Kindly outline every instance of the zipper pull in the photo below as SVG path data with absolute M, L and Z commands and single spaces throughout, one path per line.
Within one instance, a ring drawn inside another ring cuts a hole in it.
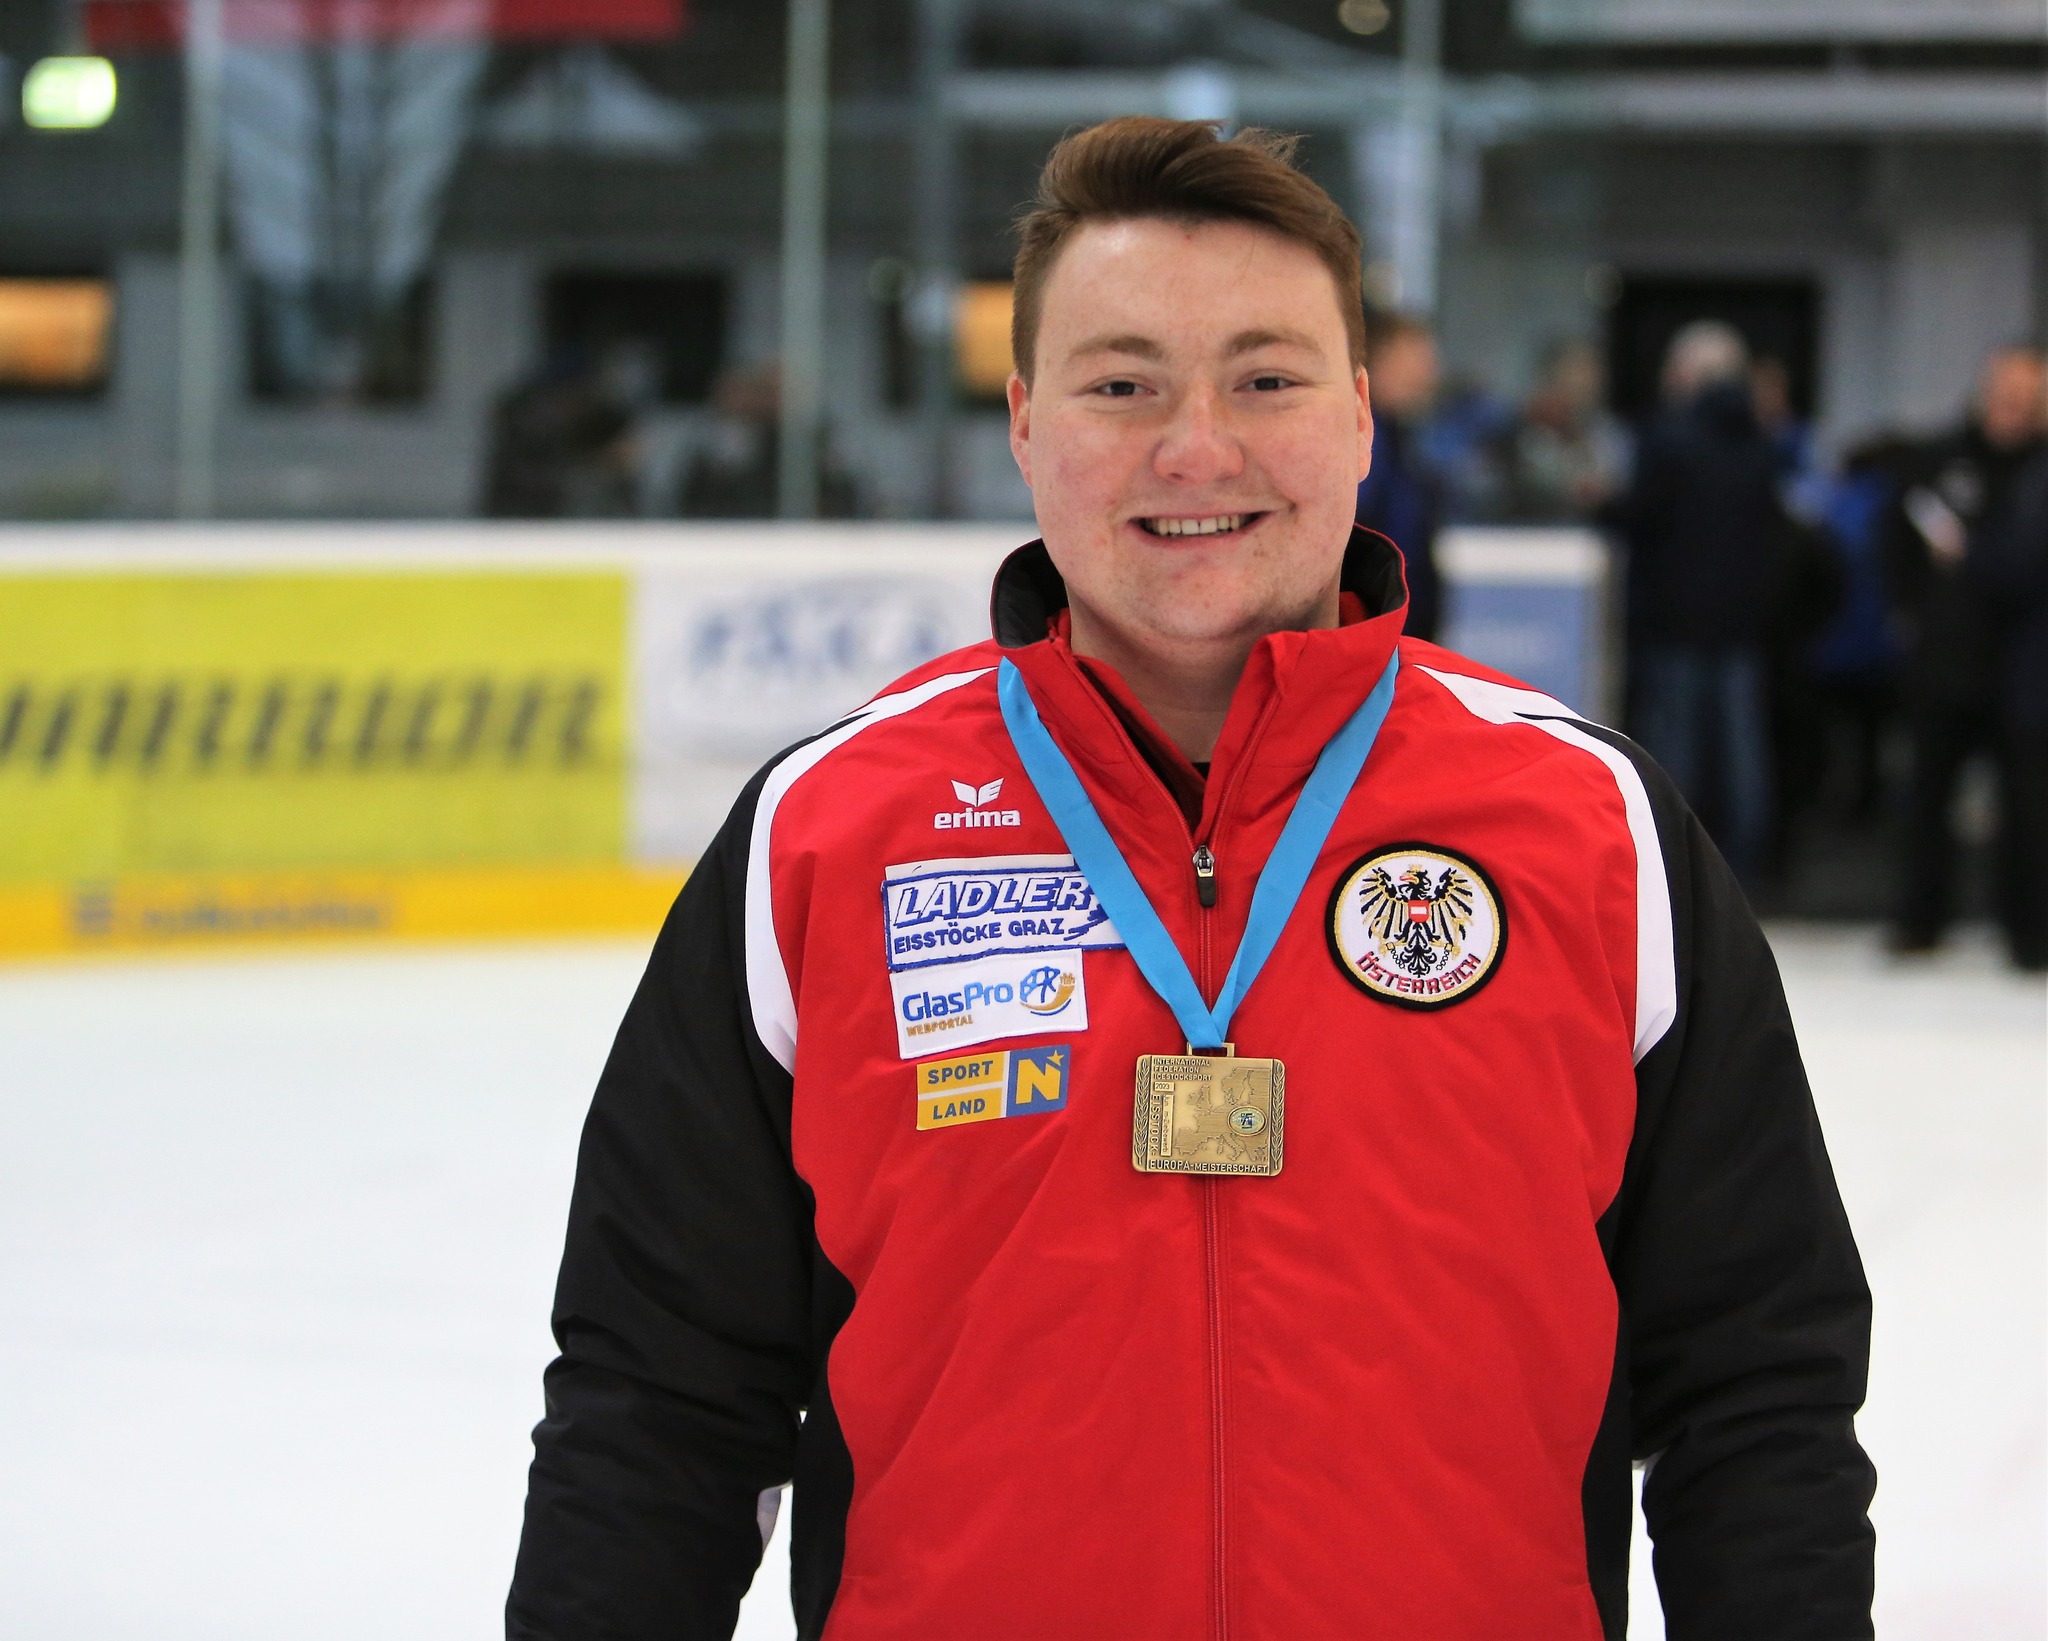
M 1214 856 L 1208 844 L 1201 844 L 1194 850 L 1193 862 L 1199 903 L 1205 909 L 1214 907 L 1217 900 L 1217 891 Z

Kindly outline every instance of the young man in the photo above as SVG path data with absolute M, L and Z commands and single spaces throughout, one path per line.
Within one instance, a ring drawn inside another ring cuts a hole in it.
M 1537 694 L 1400 633 L 1404 596 L 1392 545 L 1350 527 L 1371 438 L 1354 231 L 1273 138 L 1127 119 L 1068 138 L 1050 160 L 1017 260 L 1013 441 L 1044 530 L 997 577 L 993 641 L 933 662 L 760 774 L 678 901 L 600 1084 L 584 1139 L 509 1625 L 515 1638 L 726 1636 L 759 1557 L 756 1498 L 793 1477 L 795 1610 L 804 1637 L 1619 1638 L 1624 1632 L 1631 1456 L 1654 1460 L 1645 1495 L 1673 1637 L 1868 1636 L 1871 1472 L 1851 1427 L 1863 1391 L 1868 1306 L 1769 953 L 1728 874 L 1666 782 L 1624 741 Z

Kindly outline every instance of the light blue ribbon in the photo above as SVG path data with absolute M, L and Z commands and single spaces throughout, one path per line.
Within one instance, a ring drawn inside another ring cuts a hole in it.
M 1213 1009 L 1205 1002 L 1186 963 L 1065 756 L 1044 726 L 1020 671 L 1006 658 L 999 667 L 998 692 L 1003 719 L 1026 771 L 1074 857 L 1148 983 L 1171 1008 L 1191 1048 L 1216 1049 L 1227 1043 L 1230 1020 L 1279 940 L 1342 807 L 1364 765 L 1392 703 L 1399 657 L 1393 656 L 1364 702 L 1321 751 L 1255 887 L 1244 934 Z

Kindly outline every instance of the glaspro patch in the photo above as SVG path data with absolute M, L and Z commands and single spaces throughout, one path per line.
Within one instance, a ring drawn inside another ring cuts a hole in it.
M 1060 1044 L 1041 1048 L 987 1052 L 975 1055 L 922 1062 L 916 1066 L 916 1127 L 922 1131 L 1006 1118 L 1065 1110 L 1072 1045 Z
M 1004 1038 L 1088 1029 L 1083 961 L 1079 951 L 1065 957 L 1036 953 L 974 960 L 894 973 L 889 977 L 900 1057 L 907 1060 L 941 1050 Z
M 1081 950 L 1121 948 L 1124 944 L 1071 855 L 1021 855 L 924 861 L 885 868 L 883 891 L 888 967 L 894 973 L 996 956 L 1073 954 L 1076 973 Z

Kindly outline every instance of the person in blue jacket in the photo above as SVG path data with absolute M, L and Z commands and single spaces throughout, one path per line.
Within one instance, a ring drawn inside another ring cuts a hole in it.
M 1434 545 L 1442 514 L 1441 486 L 1422 459 L 1419 422 L 1434 400 L 1441 375 L 1435 339 L 1427 323 L 1411 315 L 1372 316 L 1368 322 L 1367 367 L 1374 424 L 1370 471 L 1358 488 L 1356 522 L 1391 539 L 1402 553 L 1410 600 L 1407 633 L 1433 641 L 1437 636 L 1441 611 L 1440 583 L 1434 559 Z

